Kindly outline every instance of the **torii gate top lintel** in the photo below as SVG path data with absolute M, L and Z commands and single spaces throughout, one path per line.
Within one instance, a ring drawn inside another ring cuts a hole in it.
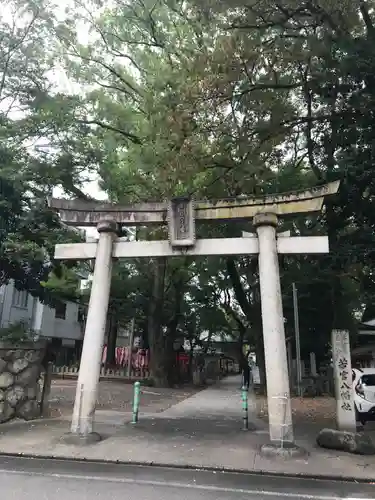
M 316 212 L 321 210 L 325 197 L 337 193 L 339 186 L 339 180 L 325 185 L 306 190 L 260 197 L 225 199 L 210 201 L 194 201 L 194 219 L 198 221 L 245 219 L 251 218 L 260 213 L 273 213 L 280 216 L 299 213 Z M 59 212 L 62 221 L 68 225 L 85 227 L 96 226 L 100 220 L 111 218 L 123 226 L 139 226 L 157 224 L 166 224 L 168 220 L 168 211 L 172 202 L 187 201 L 186 196 L 168 202 L 135 204 L 130 206 L 125 206 L 97 201 L 71 200 L 52 198 L 48 200 L 49 207 Z

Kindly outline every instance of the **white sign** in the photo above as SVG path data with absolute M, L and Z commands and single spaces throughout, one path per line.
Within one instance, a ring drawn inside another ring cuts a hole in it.
M 169 240 L 172 247 L 194 247 L 195 243 L 195 230 L 194 207 L 192 200 L 185 198 L 178 198 L 180 199 L 171 200 L 168 207 Z
M 356 428 L 355 410 L 354 403 L 354 395 L 352 377 L 349 331 L 345 330 L 332 330 L 332 348 L 334 376 L 336 398 L 337 416 L 337 421 L 338 429 L 355 432 Z

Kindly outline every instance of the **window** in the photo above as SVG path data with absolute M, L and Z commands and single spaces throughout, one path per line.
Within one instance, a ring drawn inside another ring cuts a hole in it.
M 14 288 L 12 301 L 12 305 L 16 307 L 25 308 L 27 308 L 28 302 L 28 292 L 25 290 L 18 290 Z
M 361 383 L 364 385 L 369 386 L 375 386 L 375 374 L 370 374 L 366 375 L 363 375 L 361 379 Z
M 57 302 L 55 306 L 55 318 L 62 319 L 66 319 L 66 303 L 61 302 Z

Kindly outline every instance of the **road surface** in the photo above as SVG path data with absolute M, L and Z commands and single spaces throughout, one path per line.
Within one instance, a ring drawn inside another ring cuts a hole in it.
M 1 498 L 8 500 L 225 500 L 281 500 L 335 500 L 339 499 L 354 500 L 375 498 L 375 485 L 335 481 L 323 481 L 269 476 L 173 469 L 110 464 L 96 464 L 81 462 L 4 457 L 0 457 L 0 480 Z

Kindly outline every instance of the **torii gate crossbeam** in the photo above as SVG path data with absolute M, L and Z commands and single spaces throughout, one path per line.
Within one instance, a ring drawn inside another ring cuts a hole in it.
M 257 238 L 225 238 L 197 239 L 195 247 L 184 250 L 173 248 L 167 240 L 153 241 L 118 241 L 113 243 L 112 258 L 163 257 L 171 257 L 184 255 L 199 256 L 208 256 L 221 255 L 225 256 L 234 255 L 254 255 L 259 253 L 259 244 Z M 277 239 L 277 252 L 280 254 L 329 253 L 328 236 L 316 236 L 314 237 L 283 237 Z M 55 259 L 68 260 L 68 259 L 81 260 L 91 260 L 96 258 L 97 243 L 80 243 L 76 244 L 56 244 Z

